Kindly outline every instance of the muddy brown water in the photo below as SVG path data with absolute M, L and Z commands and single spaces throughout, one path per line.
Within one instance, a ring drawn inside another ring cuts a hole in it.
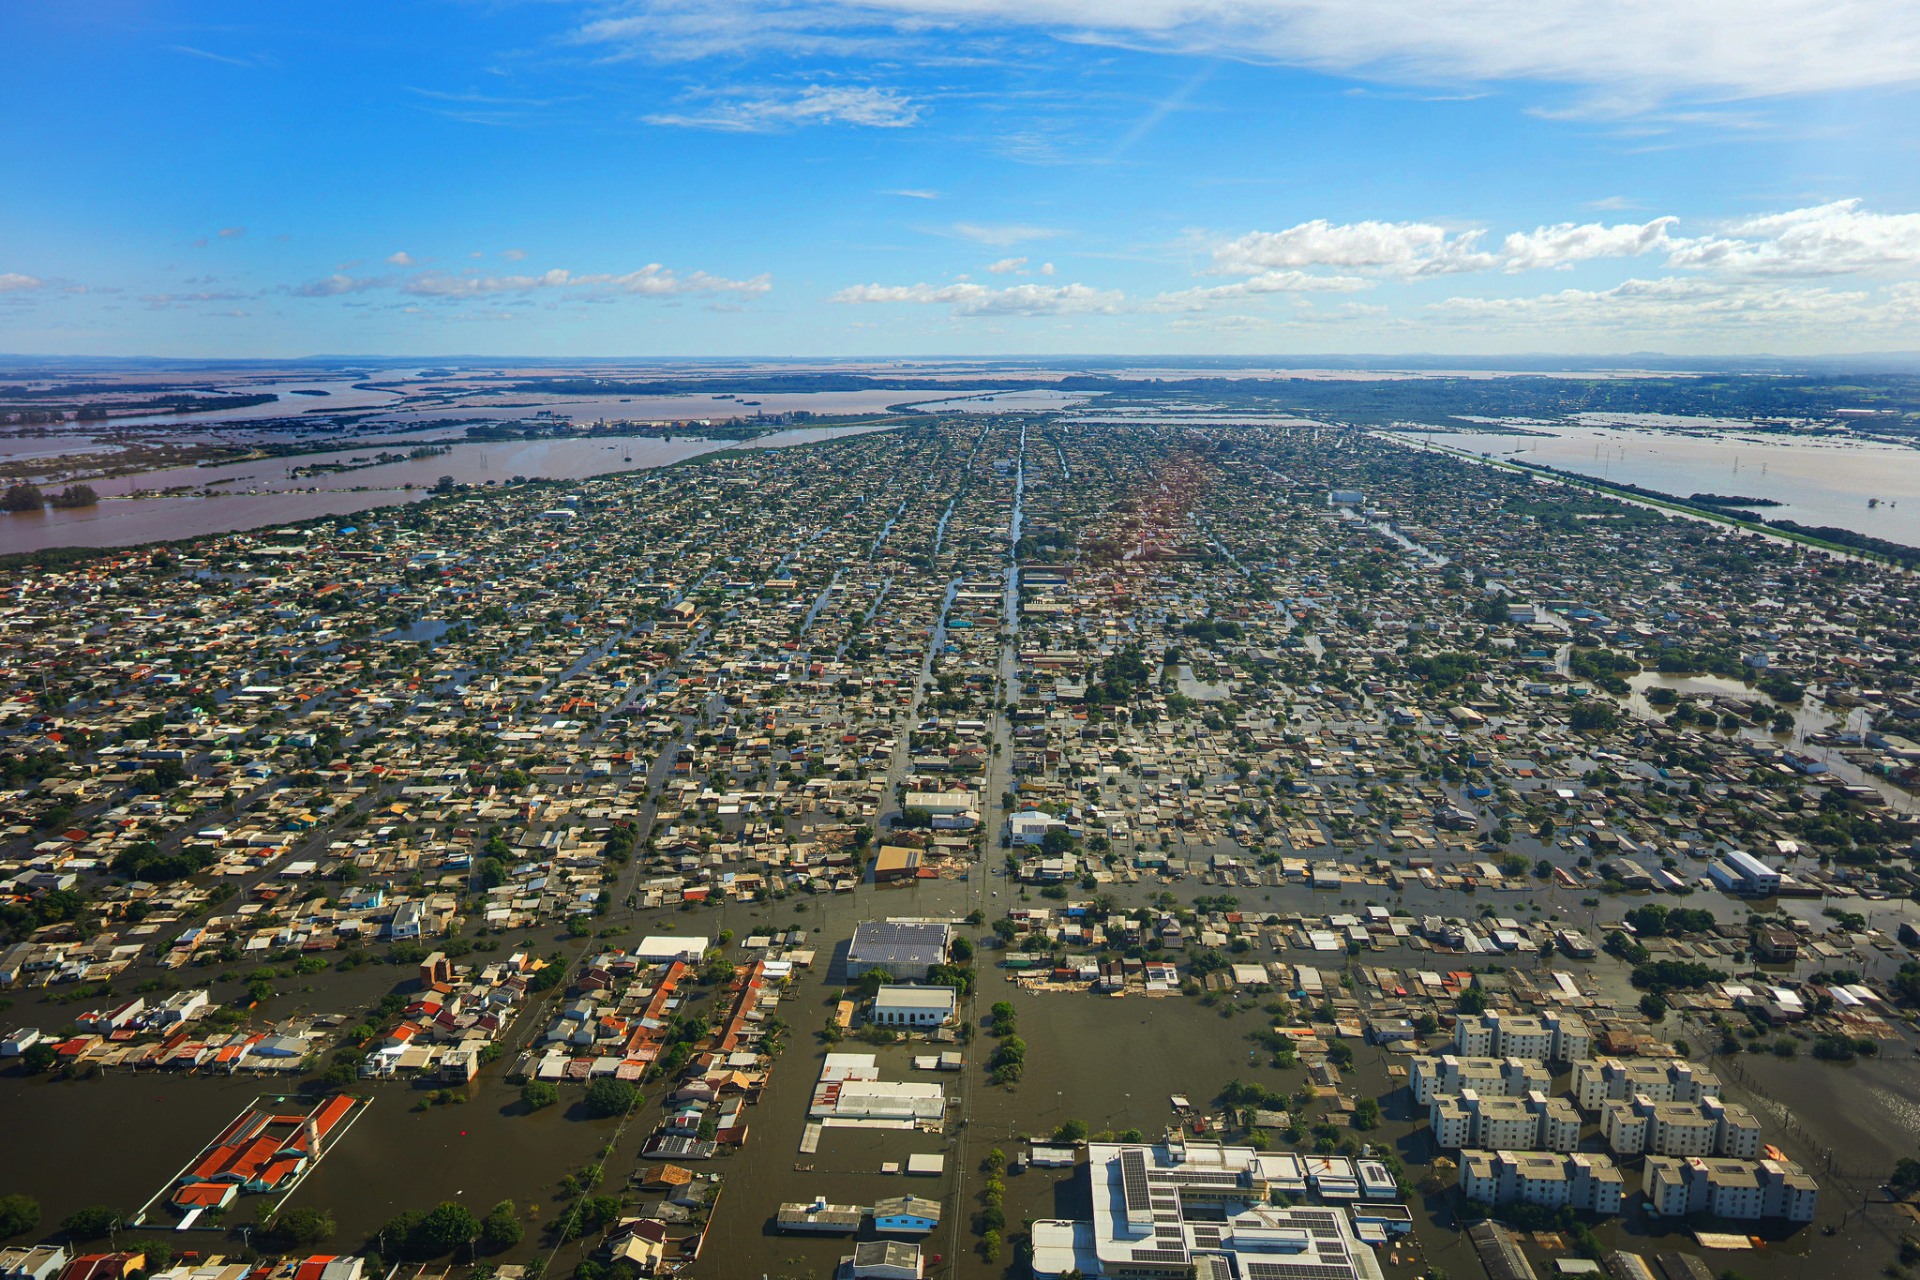
M 966 1048 L 970 1065 L 959 1075 L 913 1072 L 906 1061 L 917 1046 L 879 1049 L 886 1079 L 941 1080 L 966 1123 L 949 1135 L 829 1129 L 814 1155 L 798 1153 L 808 1099 L 826 1048 L 816 1036 L 841 988 L 837 953 L 857 920 L 892 915 L 958 916 L 975 904 L 997 913 L 1015 900 L 1006 880 L 977 873 L 973 879 L 785 903 L 615 917 L 623 941 L 669 928 L 696 935 L 805 927 L 819 956 L 779 1011 L 793 1029 L 743 1149 L 698 1167 L 725 1180 L 713 1228 L 695 1277 L 827 1277 L 850 1247 L 847 1238 L 776 1235 L 770 1221 L 783 1200 L 863 1204 L 908 1192 L 942 1200 L 945 1221 L 923 1248 L 943 1261 L 928 1274 L 978 1278 L 1026 1274 L 1015 1245 L 1028 1218 L 1085 1216 L 1085 1171 L 1032 1170 L 1006 1175 L 1007 1250 L 991 1265 L 978 1255 L 983 1159 L 996 1146 L 1014 1160 L 1026 1154 L 1025 1138 L 1077 1118 L 1096 1131 L 1138 1128 L 1154 1136 L 1174 1119 L 1168 1097 L 1179 1092 L 1203 1108 L 1236 1076 L 1290 1093 L 1305 1073 L 1271 1068 L 1245 1037 L 1268 1021 L 1249 997 L 1229 1017 L 1192 999 L 1019 992 L 984 950 L 969 1015 L 978 1024 L 993 1000 L 1011 1000 L 1028 1047 L 1026 1077 L 1011 1089 L 988 1085 L 981 1065 L 993 1042 L 983 1035 Z M 481 1214 L 499 1199 L 513 1199 L 528 1220 L 528 1239 L 501 1261 L 547 1254 L 538 1229 L 566 1207 L 557 1184 L 618 1138 L 601 1188 L 641 1208 L 639 1193 L 624 1191 L 665 1090 L 650 1087 L 646 1113 L 628 1127 L 581 1117 L 577 1089 L 563 1089 L 563 1104 L 528 1116 L 496 1067 L 484 1072 L 466 1105 L 420 1109 L 425 1089 L 394 1083 L 373 1086 L 374 1105 L 288 1203 L 331 1209 L 341 1229 L 332 1247 L 355 1249 L 391 1214 L 456 1199 Z M 8 1153 L 0 1191 L 25 1190 L 41 1198 L 49 1224 L 86 1203 L 132 1208 L 145 1200 L 237 1110 L 273 1082 L 120 1073 L 82 1082 L 51 1083 L 0 1072 L 0 1107 Z M 1920 1069 L 1903 1044 L 1886 1058 L 1847 1069 L 1807 1059 L 1745 1058 L 1728 1091 L 1761 1113 L 1767 1136 L 1816 1173 L 1823 1185 L 1821 1223 L 1837 1226 L 1833 1238 L 1812 1227 L 1769 1242 L 1765 1251 L 1708 1258 L 1759 1280 L 1877 1272 L 1893 1249 L 1882 1209 L 1857 1216 L 1864 1185 L 1825 1172 L 1823 1151 L 1857 1152 L 1858 1174 L 1886 1167 L 1920 1140 Z M 1361 1138 L 1394 1145 L 1417 1181 L 1433 1154 L 1382 1049 L 1357 1044 L 1354 1088 L 1386 1099 L 1386 1124 Z M 1478 1266 L 1450 1218 L 1446 1197 L 1413 1197 L 1420 1249 L 1405 1245 L 1388 1275 L 1406 1280 L 1435 1262 L 1460 1276 Z M 407 972 L 373 967 L 313 977 L 311 994 L 290 980 L 278 1001 L 348 1012 L 372 1003 Z M 1632 1216 L 1599 1232 L 1608 1245 L 1650 1251 L 1692 1245 L 1675 1227 Z M 1340 895 L 1293 889 L 1239 890 L 1243 903 L 1285 911 L 1335 909 Z M 1363 964 L 1460 968 L 1459 958 L 1401 948 L 1364 957 Z M 881 1174 L 880 1165 L 930 1151 L 948 1156 L 942 1178 Z M 1164 887 L 1155 880 L 1115 891 L 1123 903 L 1142 899 Z M 576 1244 L 553 1256 L 556 1274 L 568 1273 L 582 1253 Z M 230 1246 L 198 1233 L 172 1242 L 206 1251 Z M 1333 969 L 1330 957 L 1289 951 L 1283 958 Z M 1624 969 L 1604 959 L 1595 972 L 1624 986 Z M 1825 1269 L 1837 1256 L 1865 1263 L 1859 1272 Z M 1189 881 L 1173 887 L 1179 897 L 1218 890 Z M 230 1220 L 251 1222 L 256 1209 L 244 1200 Z M 514 1029 L 522 1042 L 544 1021 L 531 1018 Z M 543 951 L 556 945 L 550 932 L 532 939 Z M 4 1016 L 23 1022 L 20 1003 Z

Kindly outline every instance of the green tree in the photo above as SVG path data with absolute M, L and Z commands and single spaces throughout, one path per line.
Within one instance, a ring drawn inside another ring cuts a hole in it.
M 590 1115 L 601 1118 L 624 1115 L 633 1107 L 639 1096 L 639 1090 L 634 1084 L 608 1076 L 604 1076 L 590 1084 L 586 1094 L 586 1105 Z
M 1071 1119 L 1061 1123 L 1054 1132 L 1055 1141 L 1062 1143 L 1076 1143 L 1086 1140 L 1089 1131 L 1088 1126 L 1083 1120 Z
M 410 1244 L 416 1253 L 424 1257 L 439 1257 L 451 1253 L 475 1240 L 480 1231 L 480 1223 L 471 1212 L 456 1202 L 446 1201 L 441 1203 L 422 1217 L 410 1235 Z
M 122 1217 L 118 1211 L 98 1205 L 79 1209 L 62 1220 L 60 1230 L 71 1239 L 77 1241 L 92 1241 L 108 1236 L 119 1227 Z
M 502 1200 L 492 1207 L 480 1222 L 480 1246 L 486 1253 L 498 1253 L 519 1244 L 524 1232 L 513 1202 L 509 1200 Z
M 37 1227 L 41 1219 L 41 1208 L 37 1200 L 25 1194 L 11 1194 L 0 1197 L 0 1238 L 23 1234 Z
M 285 1210 L 276 1215 L 272 1223 L 272 1234 L 290 1245 L 306 1247 L 318 1244 L 332 1237 L 336 1231 L 335 1221 L 328 1212 L 314 1208 L 297 1207 Z
M 530 1112 L 556 1104 L 559 1099 L 559 1089 L 551 1082 L 536 1079 L 528 1081 L 521 1089 L 520 1094 L 523 1103 Z
M 52 1045 L 43 1041 L 30 1046 L 21 1056 L 22 1067 L 27 1074 L 41 1074 L 52 1068 L 58 1060 L 58 1054 Z

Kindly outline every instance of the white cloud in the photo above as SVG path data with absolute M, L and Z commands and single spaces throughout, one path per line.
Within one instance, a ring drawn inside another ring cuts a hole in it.
M 1640 256 L 1668 246 L 1668 230 L 1680 220 L 1668 215 L 1642 224 L 1581 224 L 1565 223 L 1541 227 L 1530 233 L 1514 233 L 1504 237 L 1499 254 L 1502 268 L 1509 272 L 1548 268 L 1561 268 L 1592 259 Z
M 1041 264 L 1038 270 L 1041 275 L 1049 277 L 1055 275 L 1055 265 L 1051 262 L 1046 262 Z
M 415 261 L 406 251 L 398 251 L 388 256 L 385 260 L 388 265 L 403 267 L 415 265 Z
M 941 198 L 941 193 L 931 189 L 890 189 L 881 193 L 898 197 L 922 200 L 936 200 Z
M 1374 287 L 1374 282 L 1355 276 L 1323 276 L 1295 270 L 1274 270 L 1264 272 L 1231 284 L 1208 287 L 1196 287 L 1181 291 L 1161 294 L 1155 301 L 1156 308 L 1197 311 L 1224 301 L 1236 301 L 1261 295 L 1316 292 L 1353 292 Z
M 780 93 L 718 102 L 703 111 L 692 113 L 659 113 L 644 117 L 649 124 L 698 128 L 732 132 L 765 132 L 799 126 L 841 124 L 881 128 L 899 128 L 914 125 L 920 117 L 921 106 L 893 89 L 874 87 L 847 87 L 812 85 L 793 93 Z
M 765 293 L 771 288 L 771 277 L 765 273 L 745 280 L 736 280 L 697 271 L 681 276 L 657 263 L 623 274 L 598 273 L 577 275 L 559 268 L 536 275 L 485 276 L 426 273 L 412 277 L 401 287 L 406 294 L 424 297 L 473 297 L 504 293 L 523 293 L 546 289 L 561 289 L 642 296 L 673 296 L 693 294 L 732 293 L 750 295 Z
M 1589 329 L 1658 336 L 1689 342 L 1718 337 L 1750 348 L 1771 341 L 1789 340 L 1796 335 L 1825 335 L 1822 342 L 1843 341 L 1867 332 L 1899 337 L 1920 322 L 1920 284 L 1905 281 L 1880 292 L 1766 284 L 1757 281 L 1667 277 L 1658 279 L 1633 278 L 1605 290 L 1570 289 L 1542 295 L 1504 298 L 1454 297 L 1428 306 L 1429 313 L 1447 318 L 1449 324 L 1499 331 L 1527 333 Z
M 509 248 L 501 252 L 500 255 L 503 259 L 510 261 L 520 261 L 525 259 L 528 255 L 525 250 L 516 248 Z
M 843 289 L 831 301 L 844 304 L 891 304 L 948 305 L 960 316 L 1036 316 L 1078 314 L 1114 314 L 1123 310 L 1127 299 L 1119 290 L 1098 290 L 1080 283 L 1055 286 L 1019 284 L 997 289 L 979 283 L 921 284 L 905 286 L 861 285 Z
M 989 264 L 986 269 L 989 273 L 998 274 L 1008 274 L 1022 271 L 1028 264 L 1029 259 L 1025 257 L 1008 257 Z
M 22 273 L 6 272 L 0 274 L 0 294 L 33 291 L 45 287 L 45 281 Z
M 354 277 L 341 273 L 336 273 L 294 287 L 289 291 L 295 296 L 313 298 L 333 297 L 362 292 L 386 287 L 392 283 L 390 279 L 381 277 Z
M 1856 198 L 1750 218 L 1732 224 L 1720 235 L 1677 242 L 1669 259 L 1669 266 L 1753 275 L 1816 276 L 1908 270 L 1920 267 L 1920 213 L 1884 214 L 1862 211 Z
M 224 239 L 235 239 L 244 237 L 247 233 L 247 229 L 243 226 L 232 226 L 219 229 L 218 236 Z
M 1250 232 L 1214 249 L 1213 274 L 1250 275 L 1268 271 L 1320 267 L 1367 269 L 1405 277 L 1484 269 L 1495 264 L 1493 256 L 1475 248 L 1481 232 L 1472 229 L 1455 234 L 1433 223 L 1366 221 L 1336 225 L 1324 219 L 1315 219 L 1278 232 Z
M 1004 248 L 1031 241 L 1051 239 L 1066 234 L 1060 229 L 1024 224 L 985 224 L 959 221 L 949 228 L 947 234 L 979 244 L 999 248 Z
M 1645 105 L 1673 95 L 1732 100 L 1920 81 L 1920 7 L 1907 0 L 1671 0 L 1657 5 L 1646 0 L 1435 0 L 1416 6 L 1401 0 L 813 0 L 617 0 L 571 34 L 575 42 L 613 48 L 618 56 L 679 60 L 770 49 L 798 56 L 897 53 L 908 44 L 951 46 L 956 34 L 1042 28 L 1064 39 L 1119 44 L 1295 65 L 1394 83 L 1453 86 L 1466 82 L 1525 81 L 1577 86 L 1621 105 Z

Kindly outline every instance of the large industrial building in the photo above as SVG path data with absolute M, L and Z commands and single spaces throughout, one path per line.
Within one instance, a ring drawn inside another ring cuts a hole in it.
M 1339 1208 L 1277 1207 L 1269 1204 L 1268 1156 L 1251 1148 L 1176 1142 L 1161 1145 L 1093 1143 L 1087 1149 L 1093 1213 L 1091 1221 L 1039 1220 L 1032 1225 L 1032 1272 L 1044 1280 L 1075 1270 L 1086 1277 L 1124 1277 L 1134 1280 L 1180 1280 L 1197 1275 L 1208 1280 L 1385 1280 L 1370 1246 L 1360 1240 L 1347 1214 Z

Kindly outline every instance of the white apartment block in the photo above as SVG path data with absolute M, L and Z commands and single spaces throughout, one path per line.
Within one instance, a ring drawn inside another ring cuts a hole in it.
M 1622 1101 L 1643 1096 L 1655 1102 L 1699 1102 L 1708 1097 L 1718 1097 L 1721 1091 L 1719 1078 L 1699 1065 L 1686 1062 L 1634 1061 L 1602 1057 L 1578 1064 L 1574 1068 L 1573 1092 L 1582 1110 L 1597 1111 L 1607 1101 Z
M 1643 1095 L 1629 1100 L 1601 1104 L 1601 1132 L 1616 1155 L 1647 1154 L 1668 1157 L 1714 1156 L 1747 1159 L 1757 1159 L 1762 1141 L 1759 1121 L 1744 1107 L 1708 1097 L 1700 1102 L 1655 1102 Z
M 1644 1188 L 1649 1204 L 1663 1216 L 1682 1217 L 1700 1212 L 1735 1220 L 1782 1218 L 1794 1222 L 1810 1222 L 1815 1216 L 1818 1185 L 1793 1162 L 1699 1157 L 1677 1158 L 1650 1156 L 1646 1161 Z
M 1429 1106 L 1437 1095 L 1456 1095 L 1471 1089 L 1482 1096 L 1518 1097 L 1534 1092 L 1551 1092 L 1552 1075 L 1542 1064 L 1517 1058 L 1464 1057 L 1448 1054 L 1413 1056 L 1410 1066 L 1410 1086 L 1415 1102 Z
M 1458 1095 L 1436 1095 L 1430 1107 L 1430 1121 L 1436 1142 L 1443 1148 L 1469 1148 L 1491 1150 L 1524 1150 L 1571 1151 L 1578 1145 L 1581 1123 L 1579 1115 L 1569 1101 L 1536 1091 L 1520 1098 L 1482 1097 L 1470 1089 Z
M 1462 1017 L 1455 1022 L 1454 1051 L 1464 1056 L 1487 1057 L 1512 1057 L 1540 1061 L 1582 1062 L 1591 1056 L 1592 1035 L 1584 1020 L 1574 1014 L 1551 1012 L 1537 1016 L 1495 1012 L 1481 1017 Z
M 1593 1214 L 1619 1214 L 1624 1198 L 1624 1177 L 1607 1156 L 1585 1153 L 1522 1152 L 1463 1150 L 1460 1157 L 1460 1187 L 1465 1197 L 1490 1207 L 1522 1202 L 1556 1208 L 1567 1205 Z

